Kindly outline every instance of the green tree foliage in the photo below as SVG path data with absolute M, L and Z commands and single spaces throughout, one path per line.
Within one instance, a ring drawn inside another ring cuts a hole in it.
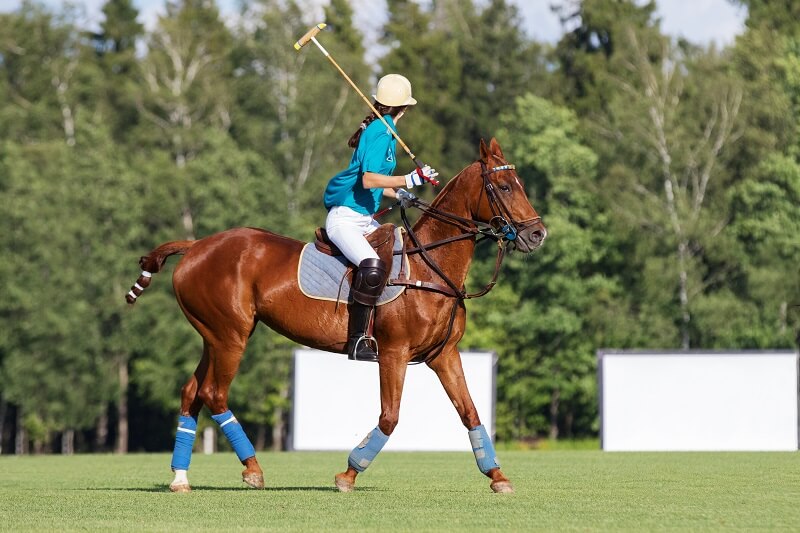
M 0 137 L 34 142 L 47 140 L 71 134 L 66 132 L 61 111 L 66 92 L 69 88 L 76 68 L 76 34 L 66 14 L 57 16 L 47 11 L 39 5 L 25 0 L 17 13 L 0 15 L 0 55 L 2 59 L 2 89 L 5 103 L 0 120 Z
M 740 305 L 753 312 L 746 330 L 722 329 L 730 334 L 721 342 L 746 342 L 754 346 L 793 346 L 793 338 L 800 333 L 799 256 L 796 245 L 797 225 L 797 183 L 800 160 L 800 26 L 797 16 L 798 5 L 791 2 L 765 2 L 750 0 L 741 3 L 748 7 L 747 29 L 733 48 L 733 65 L 744 81 L 745 98 L 748 104 L 743 111 L 744 132 L 742 148 L 729 166 L 740 179 L 730 194 L 733 216 L 731 227 L 741 246 L 741 271 L 732 290 Z
M 598 430 L 595 352 L 600 348 L 783 348 L 792 346 L 800 327 L 800 217 L 800 26 L 796 2 L 740 1 L 750 11 L 746 29 L 730 47 L 700 46 L 661 34 L 655 3 L 626 0 L 566 0 L 555 6 L 569 30 L 555 47 L 533 41 L 523 32 L 518 10 L 506 0 L 389 0 L 379 47 L 366 51 L 349 0 L 332 0 L 322 5 L 328 29 L 317 37 L 367 96 L 382 73 L 399 72 L 411 78 L 419 104 L 404 117 L 399 131 L 420 157 L 450 177 L 476 158 L 479 139 L 497 136 L 508 160 L 514 163 L 550 233 L 544 247 L 532 256 L 508 255 L 497 287 L 485 298 L 468 302 L 469 321 L 462 347 L 489 348 L 499 353 L 497 430 L 503 440 L 592 435 Z M 170 0 L 154 27 L 146 31 L 133 0 L 106 0 L 100 25 L 88 32 L 72 7 L 53 10 L 28 0 L 0 19 L 0 246 L 0 446 L 17 436 L 21 451 L 168 449 L 181 387 L 200 361 L 201 341 L 175 304 L 169 279 L 174 258 L 133 309 L 122 298 L 138 274 L 137 258 L 164 241 L 206 236 L 235 226 L 257 226 L 307 241 L 325 217 L 321 196 L 325 184 L 351 157 L 346 141 L 369 110 L 312 42 L 298 53 L 291 45 L 313 25 L 300 0 L 263 0 L 241 3 L 241 18 L 225 22 L 213 0 Z M 231 394 L 231 407 L 252 431 L 258 447 L 281 447 L 287 432 L 292 343 L 261 326 L 253 335 Z M 472 291 L 489 279 L 494 269 L 494 248 L 479 248 L 468 284 Z M 411 169 L 411 162 L 401 157 L 397 173 Z
M 658 32 L 657 25 L 652 21 L 656 6 L 654 1 L 642 3 L 625 0 L 565 0 L 554 8 L 565 26 L 575 28 L 565 34 L 556 46 L 555 57 L 559 66 L 555 74 L 558 79 L 553 96 L 559 101 L 565 102 L 578 112 L 580 117 L 604 112 L 610 96 L 614 93 L 614 88 L 609 84 L 610 80 L 603 74 L 608 70 L 610 59 L 618 49 L 627 27 Z
M 103 114 L 112 125 L 112 132 L 117 140 L 122 142 L 129 136 L 141 119 L 136 103 L 136 95 L 141 86 L 141 74 L 136 56 L 136 40 L 144 35 L 144 27 L 137 19 L 138 13 L 131 0 L 108 0 L 102 9 L 104 19 L 101 25 L 101 32 L 93 35 L 92 40 L 96 63 L 102 74 L 102 81 L 98 82 L 94 96 L 98 93 L 102 94 L 98 104 L 104 106 Z
M 530 85 L 543 78 L 544 66 L 540 58 L 540 47 L 526 39 L 520 26 L 520 17 L 515 7 L 502 0 L 493 1 L 480 11 L 471 0 L 446 0 L 433 3 L 430 10 L 411 0 L 389 0 L 389 20 L 384 29 L 383 42 L 390 50 L 380 61 L 382 72 L 403 72 L 412 82 L 415 96 L 419 103 L 403 122 L 403 136 L 424 160 L 431 163 L 446 176 L 452 176 L 476 157 L 476 146 L 481 137 L 488 138 L 495 134 L 501 110 L 511 107 L 514 98 L 524 93 Z

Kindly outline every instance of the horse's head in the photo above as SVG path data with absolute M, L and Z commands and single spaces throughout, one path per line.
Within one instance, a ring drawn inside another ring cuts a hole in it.
M 482 185 L 478 203 L 472 207 L 472 216 L 474 220 L 491 224 L 498 234 L 504 236 L 514 248 L 524 253 L 529 253 L 540 247 L 547 235 L 547 231 L 540 217 L 529 200 L 524 186 L 516 172 L 515 166 L 507 162 L 496 139 L 492 138 L 488 147 L 482 139 L 480 146 L 480 159 L 474 164 L 475 172 L 479 172 Z M 477 180 L 470 180 L 473 184 Z

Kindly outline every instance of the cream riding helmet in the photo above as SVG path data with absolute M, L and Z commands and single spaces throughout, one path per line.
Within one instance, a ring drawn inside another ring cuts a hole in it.
M 401 106 L 414 105 L 418 102 L 412 96 L 412 90 L 410 81 L 404 76 L 397 74 L 389 74 L 384 76 L 378 81 L 376 94 L 372 96 L 376 101 L 384 105 L 394 107 Z

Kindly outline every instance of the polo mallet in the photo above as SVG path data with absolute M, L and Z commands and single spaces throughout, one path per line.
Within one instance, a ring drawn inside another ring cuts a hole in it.
M 423 164 L 417 158 L 406 144 L 393 129 L 377 110 L 372 103 L 362 92 L 351 79 L 343 70 L 329 53 L 319 42 L 315 37 L 319 32 L 326 27 L 326 23 L 320 23 L 313 27 L 294 44 L 294 49 L 299 50 L 310 41 L 313 42 L 350 85 L 366 103 L 379 120 L 384 124 L 389 132 L 397 141 L 412 160 L 416 166 L 417 174 L 424 180 L 435 186 L 439 186 L 439 181 L 425 176 L 422 171 Z

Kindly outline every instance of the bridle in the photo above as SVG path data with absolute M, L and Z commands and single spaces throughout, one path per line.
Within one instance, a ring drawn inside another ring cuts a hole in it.
M 466 300 L 483 296 L 492 290 L 496 283 L 505 253 L 506 243 L 515 241 L 521 231 L 541 221 L 541 217 L 537 216 L 523 221 L 515 221 L 510 211 L 498 194 L 489 177 L 496 172 L 515 170 L 515 165 L 505 164 L 490 168 L 480 159 L 483 184 L 478 202 L 480 206 L 482 195 L 486 194 L 492 217 L 488 223 L 461 217 L 437 208 L 417 197 L 400 202 L 401 219 L 405 230 L 415 247 L 394 252 L 397 254 L 419 254 L 425 263 L 443 280 L 445 284 L 404 279 L 406 258 L 401 261 L 401 270 L 397 279 L 389 280 L 388 285 L 404 285 L 408 287 L 438 292 L 454 298 L 448 330 L 444 340 L 431 350 L 428 355 L 418 362 L 430 362 L 440 353 L 451 334 L 458 308 Z M 465 287 L 458 287 L 442 270 L 428 254 L 429 250 L 454 242 L 477 237 L 476 243 L 489 239 L 497 241 L 497 253 L 494 273 L 488 284 L 480 291 L 473 293 L 467 293 Z M 422 245 L 408 220 L 406 210 L 410 207 L 418 209 L 431 217 L 457 227 L 463 232 L 457 235 Z
M 502 165 L 491 168 L 488 168 L 483 160 L 480 161 L 484 185 L 483 189 L 486 193 L 493 216 L 490 220 L 489 224 L 498 233 L 502 234 L 505 239 L 509 241 L 514 241 L 517 237 L 520 229 L 526 228 L 541 221 L 541 217 L 537 216 L 520 222 L 516 222 L 502 199 L 498 194 L 494 186 L 489 179 L 490 175 L 497 172 L 517 169 L 514 164 L 509 164 Z
M 481 160 L 481 173 L 483 184 L 481 195 L 486 194 L 492 216 L 488 223 L 461 217 L 437 208 L 419 198 L 415 198 L 400 203 L 401 217 L 405 229 L 415 247 L 399 251 L 394 254 L 419 254 L 428 266 L 444 281 L 446 285 L 423 282 L 404 282 L 404 280 L 391 280 L 390 284 L 401 285 L 436 291 L 461 300 L 477 298 L 487 294 L 495 285 L 505 253 L 506 243 L 515 241 L 521 231 L 541 221 L 541 217 L 537 216 L 523 221 L 515 221 L 510 211 L 497 192 L 489 177 L 496 172 L 515 170 L 515 165 L 506 164 L 490 168 Z M 491 280 L 483 289 L 475 293 L 467 293 L 463 287 L 459 287 L 444 273 L 427 252 L 431 249 L 454 242 L 477 237 L 476 243 L 486 239 L 496 240 L 498 247 L 495 270 Z M 457 227 L 463 233 L 423 245 L 419 241 L 405 213 L 408 207 L 416 208 L 434 218 Z

